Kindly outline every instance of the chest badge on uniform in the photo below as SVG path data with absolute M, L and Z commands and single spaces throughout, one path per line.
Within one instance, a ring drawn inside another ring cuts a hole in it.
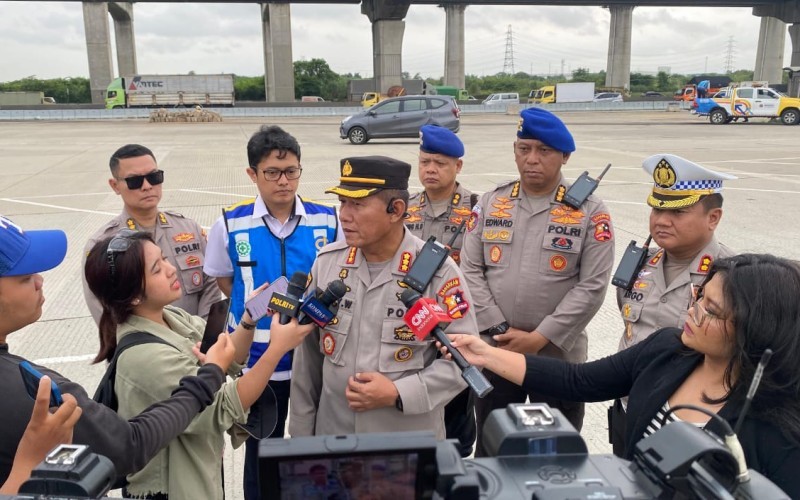
M 497 245 L 493 245 L 489 251 L 489 255 L 491 262 L 496 263 L 497 263 L 501 260 L 502 256 L 502 251 L 501 247 Z
M 559 224 L 576 225 L 581 223 L 585 215 L 582 211 L 573 209 L 562 205 L 553 209 L 550 213 L 553 217 L 550 222 Z
M 244 256 L 242 255 L 247 255 L 251 253 L 251 248 L 250 244 L 246 241 L 240 241 L 236 243 L 236 249 L 238 254 Z
M 395 361 L 400 362 L 405 362 L 409 360 L 413 357 L 413 351 L 410 347 L 404 346 L 399 349 L 395 352 L 394 357 Z
M 400 327 L 394 329 L 394 339 L 401 341 L 414 341 L 415 337 L 413 332 L 408 326 L 404 325 Z
M 411 223 L 420 221 L 423 218 L 417 213 L 421 210 L 421 206 L 414 206 L 408 207 L 407 212 L 405 218 L 405 223 Z
M 497 197 L 494 204 L 493 202 L 491 206 L 499 210 L 489 213 L 490 216 L 503 219 L 510 218 L 513 216 L 507 211 L 515 207 L 514 205 L 509 203 L 510 199 L 505 197 Z
M 454 261 L 456 264 L 460 264 L 460 250 L 453 250 L 451 253 L 451 257 Z
M 624 318 L 628 318 L 630 316 L 631 312 L 631 307 L 629 304 L 625 304 L 623 307 L 622 312 Z
M 573 247 L 573 242 L 571 239 L 562 237 L 557 237 L 552 239 L 551 246 L 556 249 L 565 250 L 571 250 Z
M 329 356 L 332 355 L 335 349 L 335 340 L 332 334 L 326 333 L 322 340 L 323 350 L 325 354 Z
M 463 207 L 455 207 L 452 209 L 452 213 L 456 215 L 464 217 L 469 216 L 472 212 L 469 208 Z
M 488 229 L 483 231 L 482 237 L 487 240 L 491 241 L 495 240 L 504 241 L 508 241 L 511 237 L 511 232 L 507 230 L 494 230 Z
M 551 257 L 549 262 L 552 270 L 561 272 L 567 265 L 567 259 L 563 256 L 558 254 Z
M 192 283 L 196 286 L 197 286 L 201 285 L 202 281 L 202 277 L 200 272 L 199 271 L 192 273 Z
M 192 267 L 196 266 L 200 264 L 200 258 L 196 256 L 192 255 L 187 257 L 186 257 L 185 261 L 187 265 Z
M 708 273 L 713 262 L 713 258 L 708 254 L 706 254 L 701 257 L 700 262 L 698 266 L 697 271 L 699 273 L 707 274 Z
M 182 243 L 192 241 L 195 239 L 195 235 L 192 233 L 183 232 L 185 233 L 180 233 L 174 236 L 173 235 L 173 240 L 178 243 Z

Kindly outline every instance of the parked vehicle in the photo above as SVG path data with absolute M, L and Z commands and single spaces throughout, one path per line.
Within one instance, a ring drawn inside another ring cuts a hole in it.
M 708 116 L 711 124 L 723 124 L 743 118 L 747 121 L 751 118 L 757 117 L 768 118 L 780 118 L 781 122 L 787 125 L 795 125 L 800 123 L 800 98 L 790 98 L 768 87 L 738 86 L 732 86 L 725 97 L 703 98 L 695 100 L 694 109 L 699 116 Z
M 615 92 L 602 92 L 594 96 L 591 102 L 623 102 L 623 98 L 621 93 Z
M 214 74 L 212 75 L 139 75 L 117 78 L 108 86 L 105 100 L 107 109 L 136 107 L 193 106 L 199 105 L 206 106 L 234 106 L 234 76 L 230 74 Z
M 359 113 L 346 117 L 340 124 L 340 138 L 349 140 L 352 144 L 363 144 L 374 138 L 415 138 L 419 136 L 419 129 L 424 125 L 433 124 L 445 127 L 454 132 L 458 132 L 460 128 L 460 110 L 453 96 L 430 96 L 416 95 L 398 97 L 385 99 L 372 107 Z
M 318 96 L 302 96 L 301 98 L 301 102 L 325 102 L 325 101 L 322 97 Z
M 591 102 L 595 94 L 595 82 L 566 82 L 554 85 L 544 86 L 536 90 L 532 90 L 528 98 L 528 104 L 537 103 L 541 104 L 552 103 L 562 103 Z
M 498 93 L 496 94 L 491 94 L 483 100 L 482 104 L 489 106 L 500 105 L 519 104 L 519 93 Z
M 7 92 L 0 92 L 0 106 L 20 106 L 31 105 L 54 104 L 55 100 L 54 98 L 45 96 L 43 92 L 29 91 L 11 91 Z

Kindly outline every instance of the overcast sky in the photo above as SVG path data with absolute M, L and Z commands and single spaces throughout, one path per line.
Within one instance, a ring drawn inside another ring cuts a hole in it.
M 583 67 L 595 72 L 606 68 L 610 14 L 600 7 L 514 7 L 470 5 L 466 11 L 466 73 L 480 75 L 494 74 L 504 69 L 508 26 L 512 28 L 514 70 L 553 75 Z M 258 4 L 137 3 L 133 9 L 139 73 L 230 73 L 252 76 L 264 74 Z M 730 42 L 735 69 L 754 69 L 760 21 L 749 8 L 635 8 L 633 16 L 632 71 L 655 72 L 664 65 L 676 73 L 724 72 Z M 88 76 L 81 2 L 24 2 L 0 0 L 0 81 L 8 81 L 34 75 L 40 78 Z M 371 31 L 368 19 L 360 13 L 360 5 L 293 5 L 292 10 L 293 59 L 324 58 L 337 73 L 358 73 L 366 77 L 372 75 Z M 408 12 L 403 47 L 403 71 L 437 78 L 443 74 L 445 17 L 443 9 L 434 6 L 412 5 Z M 791 43 L 787 35 L 784 65 L 788 65 Z

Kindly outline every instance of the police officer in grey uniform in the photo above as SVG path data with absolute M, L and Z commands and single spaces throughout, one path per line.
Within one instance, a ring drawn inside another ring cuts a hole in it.
M 178 275 L 183 293 L 182 297 L 172 304 L 185 310 L 191 314 L 207 317 L 211 305 L 222 298 L 215 279 L 204 274 L 203 267 L 206 244 L 206 232 L 198 223 L 178 213 L 159 210 L 158 205 L 161 199 L 164 172 L 158 168 L 154 155 L 150 149 L 136 144 L 128 144 L 118 149 L 111 157 L 109 163 L 112 177 L 108 182 L 113 191 L 122 197 L 124 207 L 120 215 L 111 220 L 91 237 L 84 248 L 84 257 L 96 242 L 123 229 L 146 231 L 152 235 L 155 242 L 178 271 Z M 85 299 L 94 320 L 99 323 L 102 307 L 89 288 L 81 272 Z
M 341 204 L 340 219 L 345 239 L 325 246 L 319 253 L 312 268 L 310 288 L 324 288 L 334 280 L 344 280 L 347 292 L 340 301 L 336 317 L 325 327 L 314 330 L 295 351 L 291 390 L 289 432 L 293 436 L 422 430 L 433 430 L 439 440 L 445 437 L 444 406 L 466 386 L 455 363 L 438 358 L 435 343 L 430 337 L 419 340 L 403 320 L 407 308 L 399 298 L 406 287 L 402 280 L 413 264 L 424 243 L 405 229 L 403 222 L 407 207 L 410 164 L 382 156 L 345 158 L 341 162 L 340 185 L 326 191 L 338 195 Z M 474 308 L 462 274 L 452 259 L 446 259 L 423 295 L 436 299 L 452 320 L 448 331 L 477 335 Z
M 451 247 L 450 255 L 456 263 L 460 263 L 460 254 L 463 240 L 464 226 L 478 197 L 455 180 L 463 165 L 464 145 L 456 134 L 446 128 L 434 125 L 426 125 L 420 128 L 420 148 L 418 168 L 419 179 L 425 190 L 411 196 L 406 216 L 406 228 L 414 235 L 424 240 L 434 236 L 439 243 L 448 244 L 455 234 L 456 238 Z M 446 434 L 448 439 L 458 439 L 461 457 L 468 457 L 472 454 L 476 433 L 473 392 L 469 389 L 465 389 L 445 407 Z
M 514 148 L 515 160 L 521 177 L 483 195 L 475 207 L 468 223 L 461 266 L 474 299 L 481 337 L 488 342 L 519 353 L 532 353 L 573 362 L 585 362 L 587 355 L 587 337 L 584 329 L 602 304 L 613 263 L 613 230 L 609 211 L 600 199 L 592 195 L 576 210 L 561 202 L 569 185 L 561 174 L 561 165 L 566 164 L 575 148 L 574 140 L 561 119 L 538 107 L 522 111 Z M 477 457 L 485 454 L 482 444 L 482 426 L 491 411 L 528 398 L 559 408 L 578 430 L 582 427 L 584 404 L 548 398 L 536 393 L 530 393 L 488 371 L 487 376 L 495 388 L 487 397 L 476 401 L 478 432 Z
M 656 154 L 645 159 L 642 167 L 655 181 L 646 203 L 651 207 L 649 230 L 657 246 L 649 249 L 647 258 L 630 290 L 617 289 L 617 301 L 625 326 L 619 345 L 619 350 L 631 347 L 659 329 L 666 327 L 683 327 L 687 317 L 687 308 L 691 298 L 692 285 L 699 285 L 704 279 L 714 260 L 734 255 L 732 250 L 718 242 L 714 234 L 722 216 L 722 195 L 723 181 L 737 179 L 732 175 L 713 171 L 693 162 L 672 154 Z M 611 439 L 615 454 L 624 454 L 625 401 L 616 400 L 610 414 Z
M 426 125 L 420 128 L 420 148 L 418 170 L 419 179 L 425 190 L 411 196 L 405 222 L 408 229 L 416 236 L 424 240 L 433 235 L 438 241 L 446 245 L 457 232 L 458 236 L 451 247 L 451 256 L 459 264 L 463 238 L 462 223 L 468 220 L 472 208 L 477 201 L 477 196 L 456 181 L 456 176 L 461 172 L 463 165 L 464 145 L 455 133 L 443 127 L 432 125 Z

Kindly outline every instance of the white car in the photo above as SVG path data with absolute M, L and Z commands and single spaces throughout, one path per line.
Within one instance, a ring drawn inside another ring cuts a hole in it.
M 603 92 L 595 95 L 592 102 L 623 102 L 623 98 L 621 94 L 617 92 Z

